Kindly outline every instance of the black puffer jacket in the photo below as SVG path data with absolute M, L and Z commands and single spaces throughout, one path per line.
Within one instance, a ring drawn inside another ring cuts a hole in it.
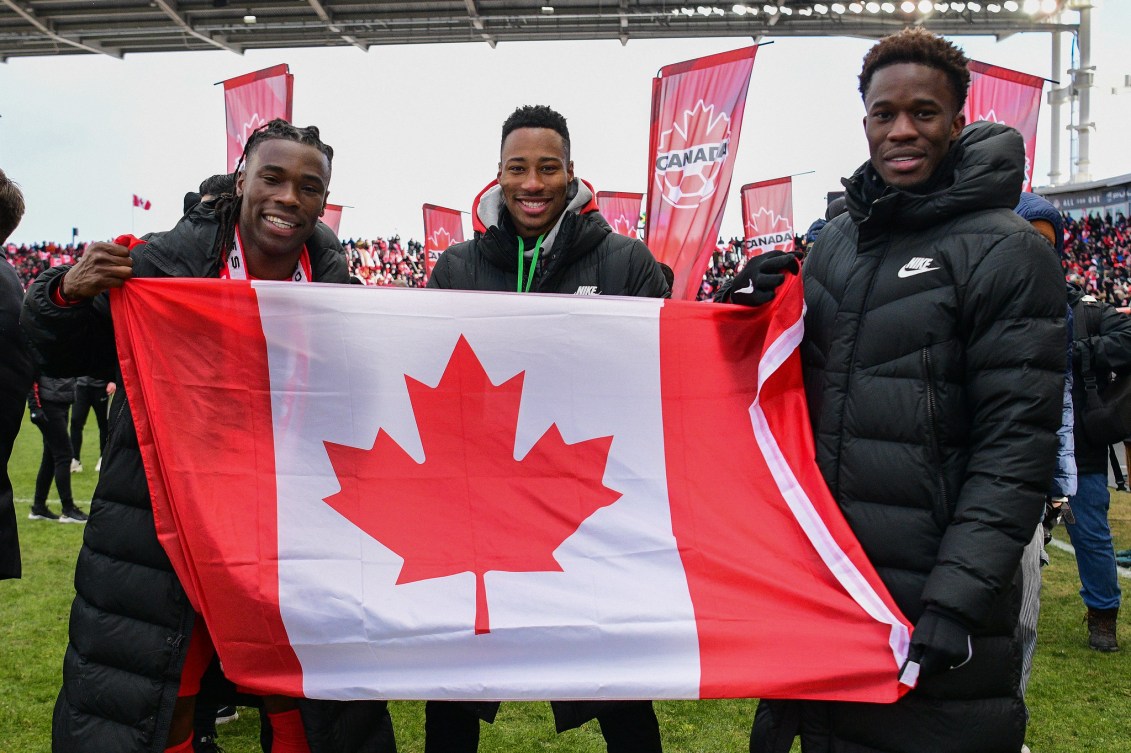
M 7 471 L 7 466 L 16 437 L 20 430 L 25 409 L 25 399 L 33 377 L 32 365 L 18 325 L 23 292 L 18 276 L 6 260 L 0 259 L 0 579 L 21 577 L 21 562 L 12 487 Z
M 828 749 L 887 752 L 1017 753 L 1023 741 L 1025 713 L 1017 688 L 1021 661 L 1013 637 L 1019 607 L 1014 585 L 1022 550 L 1038 522 L 1055 463 L 1065 361 L 1064 278 L 1050 246 L 1014 213 L 1022 180 L 1023 148 L 1019 134 L 1002 126 L 980 123 L 967 127 L 936 174 L 938 182 L 928 194 L 912 194 L 885 187 L 868 163 L 846 182 L 849 212 L 828 223 L 802 269 L 807 307 L 803 360 L 819 467 L 854 532 L 902 611 L 914 623 L 931 604 L 967 624 L 973 631 L 973 659 L 967 665 L 921 681 L 917 689 L 895 705 L 825 704 Z
M 70 612 L 69 645 L 64 659 L 63 686 L 55 706 L 52 749 L 58 753 L 159 753 L 164 750 L 193 621 L 193 610 L 156 536 L 151 505 L 128 396 L 120 390 L 112 405 L 107 446 L 75 572 L 76 597 Z M 44 372 L 62 375 L 92 375 L 122 384 L 116 358 L 107 294 L 67 309 L 56 306 L 51 299 L 52 286 L 69 268 L 60 266 L 41 275 L 29 290 L 21 320 L 36 359 Z M 155 234 L 131 251 L 134 277 L 217 277 L 219 264 L 211 250 L 219 226 L 212 207 L 201 205 L 184 217 L 171 232 Z M 330 231 L 320 229 L 308 244 L 314 281 L 348 283 L 344 253 Z M 340 744 L 342 732 L 324 724 L 325 702 L 303 705 L 313 750 L 338 753 L 375 749 L 366 742 Z M 380 707 L 363 719 L 350 714 L 355 733 L 386 734 L 369 728 L 387 718 Z
M 576 178 L 571 185 L 568 206 L 554 229 L 547 236 L 528 292 L 668 297 L 670 291 L 658 263 L 643 242 L 614 233 L 598 211 L 592 188 Z M 518 253 L 517 237 L 503 206 L 501 189 L 493 182 L 476 199 L 473 207 L 475 238 L 453 246 L 441 254 L 427 285 L 434 288 L 513 292 L 517 289 Z

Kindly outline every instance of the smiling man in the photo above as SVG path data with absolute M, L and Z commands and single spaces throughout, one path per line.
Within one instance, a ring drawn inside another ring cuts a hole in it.
M 802 360 L 819 468 L 852 529 L 914 631 L 905 666 L 891 668 L 915 689 L 891 705 L 770 701 L 760 705 L 751 738 L 751 751 L 787 751 L 799 731 L 804 751 L 1016 753 L 1023 748 L 1026 714 L 1018 688 L 1021 661 L 1017 641 L 1020 554 L 1042 517 L 1044 497 L 1055 466 L 1065 364 L 1064 279 L 1051 247 L 1012 211 L 1023 187 L 1023 140 L 1015 130 L 988 122 L 965 126 L 962 110 L 969 81 L 966 58 L 951 42 L 914 27 L 883 39 L 867 53 L 859 79 L 870 158 L 845 184 L 848 210 L 824 227 L 802 269 L 806 307 Z
M 642 242 L 614 233 L 597 209 L 593 188 L 575 176 L 566 119 L 546 106 L 526 106 L 518 108 L 503 124 L 498 177 L 479 194 L 473 205 L 475 238 L 453 246 L 440 255 L 428 284 L 431 288 L 589 295 L 670 296 L 670 289 L 659 264 Z M 649 701 L 620 702 L 554 702 L 553 707 L 558 732 L 598 719 L 609 753 L 653 753 L 661 750 L 657 719 Z M 426 753 L 470 753 L 478 749 L 480 719 L 493 721 L 498 703 L 429 702 L 426 707 Z
M 128 394 L 123 389 L 112 405 L 108 441 L 75 574 L 76 591 L 63 670 L 63 686 L 55 706 L 52 749 L 59 752 L 190 753 L 193 709 L 204 673 L 215 653 L 203 621 L 194 612 L 156 535 L 152 508 Z M 276 119 L 251 134 L 235 173 L 235 192 L 195 206 L 170 231 L 147 236 L 147 242 L 124 236 L 119 243 L 93 243 L 74 267 L 57 267 L 39 276 L 28 292 L 21 321 L 39 367 L 48 375 L 93 375 L 122 384 L 106 292 L 136 277 L 177 277 L 349 282 L 345 258 L 336 237 L 318 221 L 328 195 L 333 150 L 321 141 L 317 127 L 298 128 Z M 299 712 L 297 699 L 275 696 L 262 699 L 273 735 L 273 753 L 301 753 L 346 750 L 393 750 L 390 718 L 381 702 L 359 709 L 348 738 L 325 719 L 348 716 L 312 701 Z M 217 446 L 217 463 L 229 462 L 243 449 Z

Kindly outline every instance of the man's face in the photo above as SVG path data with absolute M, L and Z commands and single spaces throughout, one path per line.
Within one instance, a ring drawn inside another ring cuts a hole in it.
M 549 232 L 565 209 L 567 189 L 574 176 L 572 160 L 568 162 L 563 137 L 551 128 L 518 128 L 510 133 L 504 141 L 499 166 L 498 179 L 506 205 L 519 235 L 529 238 Z
M 863 121 L 869 146 L 871 164 L 887 185 L 902 189 L 912 189 L 925 183 L 939 165 L 965 125 L 965 120 L 945 73 L 939 69 L 916 63 L 900 63 L 884 67 L 875 72 L 865 98 L 866 114 Z
M 328 194 L 330 167 L 327 158 L 315 147 L 284 139 L 270 139 L 261 143 L 248 158 L 245 170 L 237 177 L 236 192 L 243 197 L 238 224 L 249 267 L 257 257 L 297 257 L 307 239 L 313 234 L 318 219 L 324 208 Z

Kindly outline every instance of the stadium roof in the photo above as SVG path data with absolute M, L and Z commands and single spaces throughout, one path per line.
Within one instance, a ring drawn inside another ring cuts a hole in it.
M 839 36 L 878 37 L 915 22 L 946 35 L 1006 35 L 1031 31 L 1072 31 L 1076 26 L 1056 23 L 1058 11 L 1078 0 L 1005 0 L 974 2 L 937 2 L 902 0 L 885 2 L 814 2 L 807 0 L 768 0 L 756 3 L 701 3 L 631 0 L 437 0 L 426 2 L 319 0 L 0 0 L 0 58 L 73 54 L 102 54 L 117 57 L 134 53 L 224 49 L 238 53 L 251 49 L 354 45 L 364 51 L 374 45 L 465 42 L 488 43 L 539 40 L 638 39 L 684 37 Z

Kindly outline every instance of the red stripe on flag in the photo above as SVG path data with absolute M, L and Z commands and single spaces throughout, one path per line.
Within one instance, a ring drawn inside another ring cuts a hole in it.
M 684 565 L 699 632 L 702 698 L 735 697 L 755 686 L 762 697 L 891 702 L 907 689 L 896 685 L 900 650 L 906 651 L 907 626 L 848 527 L 816 468 L 798 357 L 802 300 L 800 280 L 791 276 L 773 304 L 756 309 L 728 305 L 667 303 L 661 313 L 661 371 L 668 487 L 673 529 Z M 845 583 L 872 593 L 871 611 L 889 612 L 896 628 L 877 619 L 850 592 Z M 717 468 L 712 485 L 701 483 L 708 468 Z M 768 426 L 773 438 L 756 435 L 757 426 Z
M 119 358 L 144 461 L 158 536 L 195 608 L 203 614 L 228 678 L 259 691 L 298 696 L 303 692 L 301 665 L 289 642 L 279 609 L 278 548 L 274 443 L 267 351 L 254 290 L 246 282 L 178 279 L 172 280 L 133 280 L 111 295 Z M 140 372 L 133 353 L 145 346 L 145 372 Z M 171 329 L 160 324 L 173 315 L 185 326 Z M 173 446 L 174 431 L 177 451 L 158 454 L 160 446 Z M 184 354 L 208 351 L 210 357 L 184 358 Z M 158 349 L 145 343 L 162 343 Z M 146 398 L 160 393 L 160 400 Z

